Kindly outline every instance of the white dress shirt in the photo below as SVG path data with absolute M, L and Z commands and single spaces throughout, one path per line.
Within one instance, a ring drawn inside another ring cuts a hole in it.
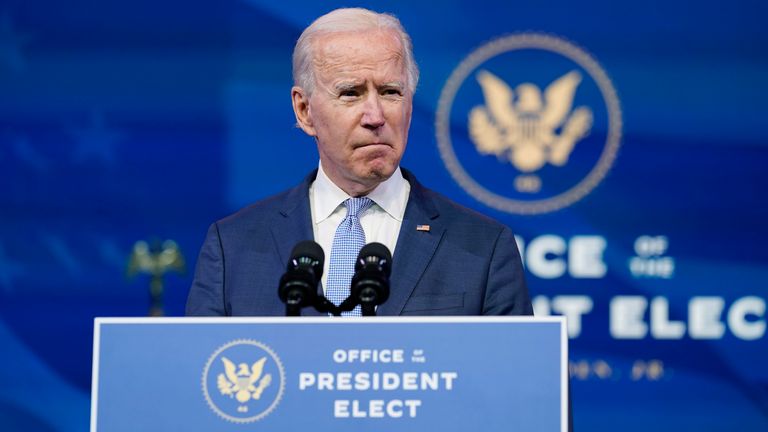
M 410 191 L 410 184 L 403 177 L 399 166 L 391 177 L 377 186 L 374 190 L 366 196 L 375 203 L 359 217 L 364 232 L 366 244 L 373 242 L 378 242 L 383 244 L 394 254 Z M 330 263 L 331 248 L 337 227 L 345 217 L 347 212 L 343 202 L 351 197 L 328 178 L 320 164 L 316 178 L 309 189 L 310 204 L 314 238 L 324 251 L 325 259 L 322 281 L 323 290 L 325 290 Z

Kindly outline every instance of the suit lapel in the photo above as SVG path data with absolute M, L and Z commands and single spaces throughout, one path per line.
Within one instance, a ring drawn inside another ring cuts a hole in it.
M 317 172 L 313 171 L 302 183 L 290 191 L 278 208 L 279 214 L 274 220 L 271 230 L 276 249 L 282 265 L 282 272 L 287 268 L 288 259 L 294 246 L 301 241 L 308 240 L 314 240 L 309 199 L 309 187 L 314 180 Z M 325 315 L 319 313 L 313 308 L 306 308 L 302 310 L 302 315 Z
M 399 315 L 432 258 L 444 233 L 445 227 L 438 220 L 439 214 L 432 201 L 426 194 L 424 188 L 418 183 L 410 172 L 402 169 L 404 177 L 410 182 L 411 190 L 403 221 L 401 227 L 393 259 L 392 275 L 390 281 L 390 297 L 387 302 L 380 306 L 377 311 L 377 315 Z M 416 230 L 419 225 L 429 225 L 429 230 Z

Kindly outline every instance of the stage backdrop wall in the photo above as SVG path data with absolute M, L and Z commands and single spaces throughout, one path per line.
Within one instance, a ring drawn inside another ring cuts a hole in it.
M 509 225 L 517 233 L 537 314 L 562 313 L 569 317 L 573 406 L 577 431 L 768 430 L 767 264 L 768 108 L 768 34 L 764 1 L 555 1 L 547 2 L 473 1 L 359 3 L 398 15 L 412 36 L 422 77 L 415 97 L 409 145 L 403 163 L 427 186 Z M 303 26 L 343 2 L 230 0 L 214 1 L 9 1 L 0 6 L 0 383 L 0 430 L 81 431 L 88 426 L 93 316 L 139 316 L 148 314 L 148 275 L 125 276 L 134 242 L 173 239 L 186 260 L 186 273 L 169 272 L 165 278 L 165 313 L 181 316 L 198 249 L 209 224 L 244 205 L 298 183 L 318 163 L 314 143 L 295 128 L 289 99 L 291 49 Z

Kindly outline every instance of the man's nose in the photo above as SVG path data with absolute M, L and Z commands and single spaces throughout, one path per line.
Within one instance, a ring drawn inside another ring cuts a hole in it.
M 375 93 L 370 93 L 363 106 L 364 111 L 361 120 L 362 126 L 371 129 L 377 129 L 384 125 L 385 121 L 384 115 L 379 95 Z

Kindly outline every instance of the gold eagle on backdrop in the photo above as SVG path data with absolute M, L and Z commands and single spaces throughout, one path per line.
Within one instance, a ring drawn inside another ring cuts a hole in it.
M 475 106 L 469 113 L 469 135 L 481 155 L 494 154 L 499 158 L 506 157 L 520 171 L 529 173 L 536 171 L 548 163 L 558 166 L 565 165 L 577 141 L 587 135 L 592 127 L 593 115 L 590 109 L 583 106 L 572 110 L 575 91 L 581 81 L 581 74 L 575 70 L 567 73 L 550 84 L 545 90 L 542 98 L 542 91 L 532 83 L 519 84 L 514 90 L 496 75 L 481 69 L 476 76 L 482 90 L 487 105 Z
M 234 397 L 241 403 L 245 403 L 252 399 L 256 400 L 260 399 L 262 393 L 271 383 L 271 374 L 267 374 L 262 377 L 263 370 L 266 357 L 263 357 L 249 367 L 246 363 L 241 363 L 237 366 L 231 361 L 225 357 L 221 357 L 224 364 L 225 372 L 217 376 L 217 386 L 222 395 Z

